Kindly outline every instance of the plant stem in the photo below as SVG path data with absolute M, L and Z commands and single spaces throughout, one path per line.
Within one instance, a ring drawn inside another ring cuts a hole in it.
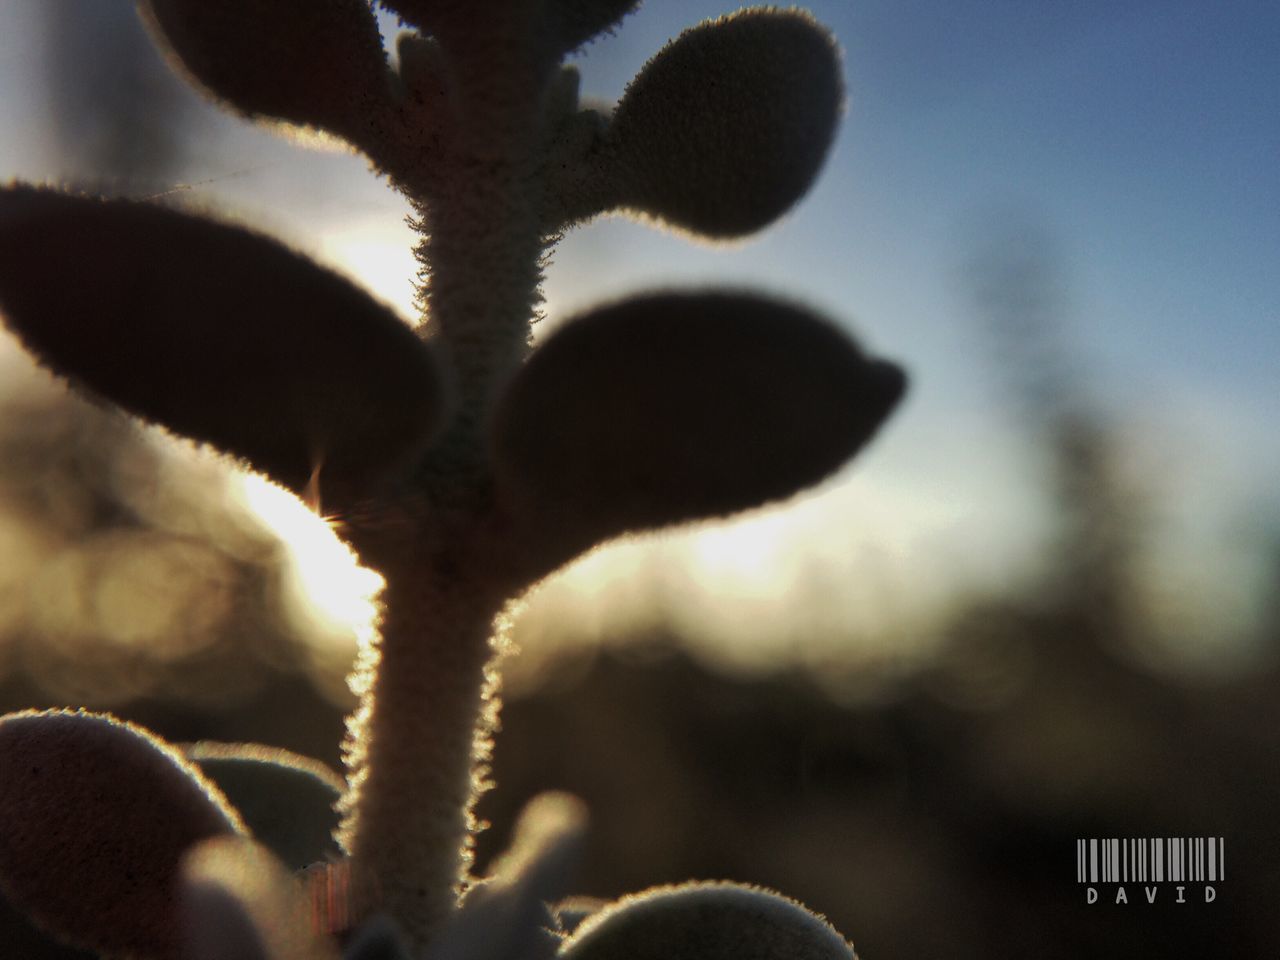
M 541 71 L 499 44 L 494 50 L 477 50 L 455 62 L 456 100 L 429 179 L 443 186 L 416 200 L 424 235 L 417 254 L 425 270 L 423 331 L 454 374 L 458 404 L 449 430 L 414 476 L 415 497 L 386 509 L 373 504 L 375 518 L 352 528 L 350 539 L 364 561 L 382 573 L 387 582 L 380 642 L 367 657 L 355 681 L 368 684 L 359 710 L 349 723 L 348 774 L 342 840 L 352 859 L 352 877 L 369 908 L 390 912 L 419 953 L 456 908 L 458 892 L 470 878 L 473 803 L 485 784 L 488 743 L 497 712 L 496 667 L 506 621 L 504 606 L 529 583 L 513 573 L 513 547 L 497 529 L 484 442 L 485 419 L 493 397 L 527 352 L 544 248 L 538 218 L 543 177 L 537 152 Z M 493 57 L 505 65 L 525 61 L 527 70 L 495 71 Z
M 408 537 L 393 548 L 399 556 L 388 564 L 389 551 L 382 550 L 387 587 L 381 639 L 367 661 L 369 687 L 351 724 L 347 758 L 351 782 L 343 831 L 357 891 L 357 910 L 372 908 L 392 914 L 414 944 L 425 944 L 452 912 L 470 863 L 471 809 L 484 771 L 476 770 L 477 739 L 487 738 L 496 711 L 489 666 L 500 631 L 494 629 L 504 602 L 501 590 L 489 590 L 473 576 L 447 574 L 445 557 L 431 556 Z

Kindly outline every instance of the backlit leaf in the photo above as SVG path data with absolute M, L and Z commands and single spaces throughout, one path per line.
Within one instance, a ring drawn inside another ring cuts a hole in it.
M 766 8 L 744 10 L 686 31 L 660 51 L 631 83 L 614 113 L 601 172 L 613 203 L 711 237 L 734 237 L 758 230 L 786 211 L 807 191 L 822 164 L 834 136 L 843 98 L 839 55 L 830 34 L 803 11 Z
M 0 190 L 0 314 L 42 363 L 78 386 L 145 419 L 235 455 L 295 492 L 307 491 L 317 477 L 322 506 L 341 508 L 411 461 L 424 448 L 441 413 L 442 390 L 428 351 L 407 325 L 352 284 L 268 238 L 235 227 L 143 203 L 79 198 L 48 190 L 21 186 Z
M 291 869 L 301 869 L 319 861 L 338 857 L 342 853 L 332 836 L 339 823 L 334 807 L 344 789 L 343 780 L 321 763 L 278 749 L 255 744 L 232 744 L 201 742 L 183 747 L 185 755 L 233 803 L 254 837 Z
M 347 135 L 360 143 L 359 126 L 384 109 L 388 102 L 389 78 L 377 22 L 366 0 L 141 0 L 140 7 L 158 40 L 169 50 L 176 66 L 187 71 L 198 85 L 245 114 L 311 125 Z
M 144 730 L 106 715 L 60 711 L 29 711 L 0 718 L 0 885 L 11 899 L 39 923 L 73 943 L 112 952 L 133 952 L 156 958 L 177 957 L 180 924 L 175 888 L 181 858 L 188 849 L 209 837 L 239 833 L 244 827 L 226 800 L 173 749 Z
M 568 322 L 535 351 L 501 400 L 493 430 L 494 462 L 501 496 L 511 511 L 548 538 L 575 549 L 625 532 L 728 514 L 790 495 L 825 478 L 855 453 L 871 436 L 902 394 L 906 380 L 897 366 L 868 359 L 844 333 L 802 308 L 741 293 L 658 294 L 629 300 Z
M 852 947 L 825 920 L 794 901 L 765 889 L 727 883 L 697 883 L 658 888 L 625 898 L 585 919 L 558 954 L 564 960 L 856 960 Z

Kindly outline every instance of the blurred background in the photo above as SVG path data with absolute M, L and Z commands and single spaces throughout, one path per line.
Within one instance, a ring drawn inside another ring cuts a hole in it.
M 1280 800 L 1280 511 L 1276 381 L 1280 374 L 1280 20 L 1264 2 L 1031 5 L 1002 0 L 810 2 L 843 45 L 850 104 L 842 131 L 815 190 L 782 221 L 744 244 L 711 248 L 612 217 L 568 235 L 547 272 L 544 330 L 587 306 L 657 286 L 751 286 L 811 303 L 912 373 L 912 394 L 878 440 L 848 470 L 796 501 L 725 523 L 607 546 L 537 588 L 516 631 L 522 654 L 511 662 L 481 861 L 504 843 L 513 812 L 538 789 L 566 788 L 586 798 L 595 817 L 580 889 L 602 897 L 693 877 L 724 877 L 776 887 L 825 913 L 869 957 L 1205 955 L 1257 957 L 1279 949 Z M 0 342 L 0 710 L 82 704 L 140 721 L 172 739 L 258 740 L 337 763 L 350 666 L 378 584 L 297 501 L 211 455 L 70 396 L 7 338 Z M 0 25 L 0 176 L 207 207 L 287 240 L 411 316 L 414 271 L 406 204 L 346 153 L 311 151 L 217 111 L 171 76 L 124 0 L 2 0 Z M 1075 876 L 1077 837 L 1224 836 L 1234 867 L 1212 903 L 1115 905 L 1110 887 L 1090 906 Z M 667 38 L 734 3 L 654 0 L 576 57 L 586 96 L 610 102 Z M 0 927 L 0 947 L 32 950 L 16 926 Z

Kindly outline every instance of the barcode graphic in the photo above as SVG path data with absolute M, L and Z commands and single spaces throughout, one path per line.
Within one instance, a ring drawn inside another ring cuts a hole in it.
M 1174 837 L 1170 838 L 1097 838 L 1077 840 L 1077 879 L 1079 883 L 1221 882 L 1224 878 L 1224 837 Z

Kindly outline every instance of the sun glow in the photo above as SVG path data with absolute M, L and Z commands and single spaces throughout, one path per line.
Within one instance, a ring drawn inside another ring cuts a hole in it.
M 416 237 L 406 225 L 380 221 L 360 224 L 327 234 L 322 237 L 320 246 L 323 257 L 353 278 L 376 297 L 396 309 L 403 318 L 417 316 L 415 277 L 419 269 L 413 253 Z
M 285 574 L 285 597 L 286 613 L 294 624 L 308 633 L 327 635 L 353 635 L 363 645 L 372 637 L 377 614 L 377 596 L 385 584 L 380 574 L 361 566 L 352 550 L 339 540 L 327 524 L 293 495 L 260 476 L 245 475 L 238 478 L 240 498 L 245 507 L 289 547 L 289 556 Z

